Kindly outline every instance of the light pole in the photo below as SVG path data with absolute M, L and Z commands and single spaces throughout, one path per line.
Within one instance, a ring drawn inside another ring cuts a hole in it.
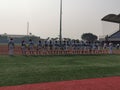
M 120 30 L 120 22 L 119 24 L 119 32 Z
M 27 22 L 27 37 L 29 34 L 29 22 Z
M 62 0 L 60 0 L 60 34 L 59 32 L 60 36 L 59 34 L 60 46 L 62 43 Z

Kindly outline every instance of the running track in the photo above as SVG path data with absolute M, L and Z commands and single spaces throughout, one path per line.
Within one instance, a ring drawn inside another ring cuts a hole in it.
M 70 81 L 56 82 L 47 83 L 33 84 L 22 85 L 16 86 L 12 86 L 8 87 L 10 86 L 4 87 L 0 87 L 0 90 L 120 90 L 120 77 L 110 77 L 106 78 L 103 78 L 93 79 L 77 80 Z

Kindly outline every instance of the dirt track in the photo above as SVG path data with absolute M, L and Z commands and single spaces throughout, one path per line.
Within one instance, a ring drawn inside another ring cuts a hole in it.
M 8 46 L 6 45 L 0 45 L 0 55 L 8 55 Z M 21 55 L 22 54 L 21 49 L 21 47 L 19 46 L 15 46 L 15 50 L 14 51 L 15 55 Z
M 110 77 L 108 78 L 102 78 L 94 79 L 78 80 L 69 81 L 57 82 L 46 83 L 34 84 L 22 85 L 18 86 L 4 87 L 0 87 L 0 90 L 120 90 L 120 77 Z

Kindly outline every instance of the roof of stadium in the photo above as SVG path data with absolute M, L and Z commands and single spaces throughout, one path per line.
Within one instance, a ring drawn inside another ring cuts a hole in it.
M 116 15 L 117 14 L 109 14 L 105 16 L 100 20 L 108 22 L 115 23 L 119 24 L 119 30 L 108 36 L 108 35 L 105 35 L 109 37 L 108 38 L 109 41 L 120 41 L 120 14 Z M 105 40 L 105 36 L 104 38 L 100 38 L 100 40 L 104 41 Z
M 111 22 L 120 24 L 120 14 L 116 15 L 117 14 L 109 14 L 107 15 L 100 20 L 104 21 Z

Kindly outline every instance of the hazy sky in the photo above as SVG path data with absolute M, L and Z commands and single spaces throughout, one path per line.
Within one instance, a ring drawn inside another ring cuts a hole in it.
M 30 31 L 32 34 L 40 36 L 41 38 L 54 37 L 58 37 L 59 33 L 59 14 L 60 0 L 0 0 L 0 34 L 5 34 L 3 33 L 12 34 L 26 34 L 27 32 L 27 21 L 29 21 L 30 25 Z M 62 26 L 63 33 L 63 37 L 76 38 L 80 38 L 82 33 L 90 32 L 95 34 L 98 35 L 98 36 L 103 34 L 103 23 L 101 22 L 101 18 L 106 15 L 112 13 L 119 14 L 120 12 L 120 0 L 63 0 L 63 28 Z

